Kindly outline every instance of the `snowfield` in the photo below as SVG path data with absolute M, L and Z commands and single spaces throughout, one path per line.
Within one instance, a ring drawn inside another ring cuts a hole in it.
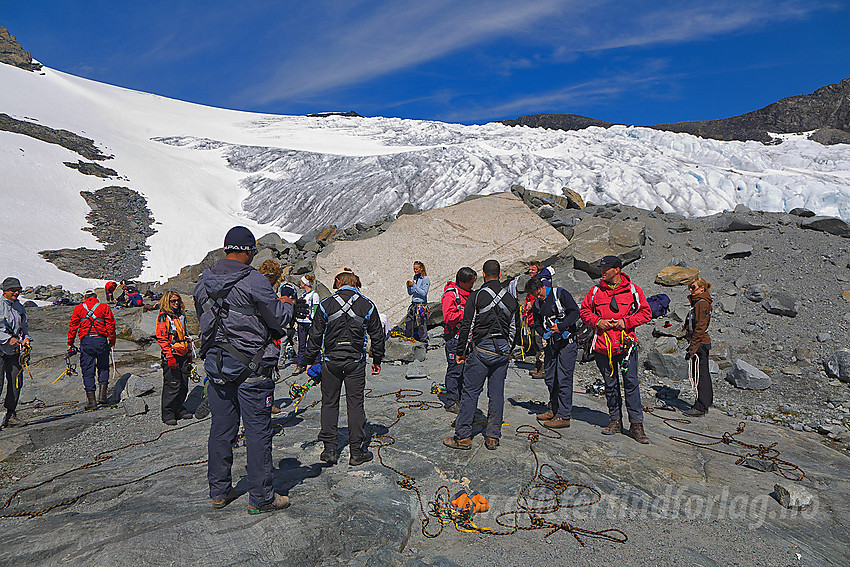
M 273 230 L 290 239 L 317 226 L 376 220 L 409 202 L 423 209 L 455 204 L 470 195 L 508 191 L 513 184 L 559 195 L 566 186 L 593 203 L 617 202 L 692 216 L 711 214 L 743 204 L 755 210 L 787 211 L 797 206 L 850 221 L 850 145 L 822 146 L 801 136 L 784 135 L 781 145 L 705 140 L 690 135 L 619 126 L 568 132 L 489 124 L 477 126 L 388 118 L 368 118 L 275 116 L 205 107 L 86 80 L 46 68 L 39 74 L 0 64 L 0 113 L 92 138 L 100 150 L 115 158 L 98 163 L 116 170 L 122 179 L 103 180 L 66 167 L 61 162 L 81 159 L 69 150 L 18 134 L 0 131 L 0 162 L 4 205 L 0 214 L 0 277 L 17 274 L 25 285 L 57 282 L 74 291 L 94 283 L 60 271 L 37 254 L 38 250 L 101 246 L 84 230 L 89 209 L 79 192 L 120 184 L 144 195 L 156 221 L 141 280 L 163 280 L 220 245 L 225 231 L 236 223 L 249 226 L 258 237 Z

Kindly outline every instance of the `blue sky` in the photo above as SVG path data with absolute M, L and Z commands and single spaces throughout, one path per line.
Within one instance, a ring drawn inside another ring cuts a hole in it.
M 713 1 L 426 0 L 277 2 L 254 0 L 157 1 L 137 2 L 47 0 L 28 2 L 0 0 L 0 20 L 33 56 L 52 68 L 106 83 L 214 106 L 283 114 L 354 110 L 362 114 L 476 123 L 544 112 L 581 114 L 606 120 L 640 125 L 687 120 L 721 118 L 757 109 L 782 97 L 806 93 L 850 76 L 850 4 L 847 0 Z

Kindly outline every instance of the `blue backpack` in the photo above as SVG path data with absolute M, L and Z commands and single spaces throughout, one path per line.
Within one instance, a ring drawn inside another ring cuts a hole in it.
M 666 315 L 669 310 L 670 298 L 665 294 L 658 294 L 647 298 L 647 302 L 651 310 L 652 318 L 660 317 Z

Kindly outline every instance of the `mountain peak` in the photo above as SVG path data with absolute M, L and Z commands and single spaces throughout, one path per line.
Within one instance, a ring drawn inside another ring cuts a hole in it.
M 14 36 L 4 27 L 0 26 L 0 62 L 31 71 L 38 71 L 42 69 L 42 65 L 32 60 L 31 54 L 23 49 Z

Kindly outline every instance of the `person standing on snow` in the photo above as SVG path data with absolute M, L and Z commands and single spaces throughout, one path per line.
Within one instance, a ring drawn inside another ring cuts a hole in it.
M 87 399 L 86 410 L 95 409 L 98 404 L 104 405 L 108 403 L 107 389 L 109 380 L 110 360 L 110 352 L 116 342 L 115 321 L 112 311 L 108 305 L 99 301 L 94 290 L 90 289 L 84 292 L 84 302 L 76 306 L 72 313 L 69 325 L 67 345 L 68 344 L 70 356 L 78 352 L 74 345 L 75 340 L 79 335 L 80 343 L 79 351 L 80 357 L 80 366 Z M 98 392 L 95 396 L 95 368 L 97 372 Z
M 630 425 L 629 432 L 636 441 L 643 444 L 651 442 L 644 432 L 643 417 L 638 378 L 638 352 L 634 328 L 651 320 L 651 310 L 641 288 L 633 284 L 628 276 L 622 272 L 622 261 L 616 256 L 604 256 L 599 264 L 602 276 L 599 282 L 591 288 L 583 299 L 580 310 L 581 319 L 589 326 L 596 329 L 596 339 L 593 347 L 595 360 L 605 382 L 605 392 L 610 422 L 601 432 L 605 435 L 612 435 L 622 432 L 622 404 L 620 382 L 621 375 Z
M 476 279 L 476 272 L 471 267 L 463 267 L 456 273 L 456 281 L 446 283 L 441 301 L 443 318 L 445 326 L 445 350 L 447 362 L 447 369 L 444 382 L 446 391 L 444 406 L 447 412 L 458 413 L 460 408 L 459 402 L 463 379 L 463 365 L 458 365 L 455 360 L 459 333 L 464 314 L 464 307 Z

